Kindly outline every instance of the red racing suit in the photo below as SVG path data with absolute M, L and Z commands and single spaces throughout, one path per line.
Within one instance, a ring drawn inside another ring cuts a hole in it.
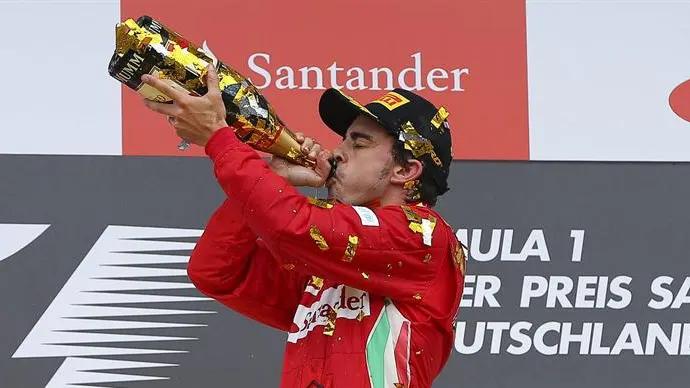
M 211 217 L 190 258 L 187 274 L 200 291 L 247 317 L 288 333 L 280 387 L 299 388 L 361 388 L 430 387 L 449 357 L 454 341 L 453 326 L 463 291 L 465 255 L 452 230 L 437 213 L 420 203 L 400 206 L 362 207 L 313 199 L 301 194 L 283 178 L 273 173 L 255 150 L 238 140 L 230 128 L 223 128 L 212 135 L 205 149 L 213 163 L 215 175 L 227 198 Z

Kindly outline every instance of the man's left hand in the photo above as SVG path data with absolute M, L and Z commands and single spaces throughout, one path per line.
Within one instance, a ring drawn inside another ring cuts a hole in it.
M 204 96 L 193 96 L 175 89 L 162 80 L 148 74 L 141 77 L 143 82 L 157 89 L 172 99 L 172 103 L 164 103 L 144 99 L 145 105 L 152 110 L 167 116 L 169 122 L 176 130 L 177 135 L 188 142 L 204 147 L 215 131 L 227 126 L 226 120 L 226 110 L 221 95 L 218 76 L 213 65 L 209 63 L 206 79 L 208 91 Z

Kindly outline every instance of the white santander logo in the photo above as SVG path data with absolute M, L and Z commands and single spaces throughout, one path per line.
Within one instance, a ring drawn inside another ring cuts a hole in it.
M 439 92 L 443 91 L 464 92 L 463 82 L 470 74 L 469 68 L 460 68 L 448 69 L 423 66 L 422 52 L 417 52 L 411 55 L 412 62 L 397 74 L 391 68 L 383 66 L 366 69 L 356 66 L 348 68 L 340 67 L 336 61 L 325 69 L 315 66 L 303 66 L 296 70 L 289 66 L 271 66 L 271 55 L 267 53 L 253 53 L 248 59 L 248 66 L 251 71 L 261 78 L 250 76 L 257 88 L 261 89 L 273 86 L 279 89 L 321 90 L 331 87 L 338 89 L 355 90 L 391 90 L 397 87 L 414 91 L 428 89 Z
M 336 318 L 357 319 L 359 316 L 364 317 L 370 315 L 370 302 L 368 293 L 348 286 L 340 285 L 339 286 L 325 289 L 318 300 L 309 306 L 299 305 L 294 317 L 293 323 L 297 326 L 297 330 L 288 334 L 288 342 L 296 343 L 300 339 L 304 338 L 316 327 L 321 326 L 325 326 L 328 320 L 328 315 L 331 310 L 336 311 Z M 308 285 L 306 292 L 312 293 Z
M 176 290 L 194 288 L 183 269 L 190 257 L 184 253 L 194 248 L 195 243 L 175 241 L 199 238 L 202 230 L 114 226 L 108 226 L 13 355 L 13 358 L 59 357 L 66 358 L 46 386 L 48 388 L 96 385 L 103 387 L 110 383 L 121 386 L 120 382 L 168 379 L 158 370 L 158 376 L 126 374 L 112 370 L 171 367 L 178 364 L 137 361 L 139 355 L 187 353 L 179 343 L 169 350 L 163 343 L 196 340 L 186 335 L 198 327 L 207 325 L 203 323 L 178 323 L 161 317 L 169 315 L 191 315 L 200 316 L 217 312 L 208 310 L 174 309 L 175 302 L 210 301 L 207 297 L 174 295 Z M 180 329 L 181 336 L 156 336 L 156 329 Z M 123 304 L 154 304 L 166 301 L 156 308 L 122 307 Z M 179 281 L 140 280 L 140 278 L 179 277 Z M 124 329 L 137 334 L 122 334 Z M 120 356 L 113 361 L 109 356 Z

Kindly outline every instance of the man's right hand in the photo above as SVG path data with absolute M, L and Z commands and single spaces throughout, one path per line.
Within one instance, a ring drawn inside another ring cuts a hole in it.
M 322 187 L 325 183 L 331 169 L 329 161 L 332 157 L 331 151 L 326 150 L 322 150 L 320 145 L 308 137 L 301 133 L 295 133 L 296 139 L 301 146 L 302 152 L 308 155 L 308 159 L 317 161 L 315 168 L 310 168 L 294 164 L 277 156 L 273 156 L 269 165 L 272 171 L 288 180 L 294 186 Z

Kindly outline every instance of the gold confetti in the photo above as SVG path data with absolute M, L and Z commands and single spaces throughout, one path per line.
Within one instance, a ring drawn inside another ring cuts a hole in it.
M 364 317 L 364 313 L 363 310 L 360 310 L 357 316 L 357 320 L 361 322 L 362 321 Z
M 311 283 L 315 289 L 319 290 L 322 288 L 323 284 L 323 279 L 316 276 L 311 276 Z
M 387 265 L 388 271 L 392 271 L 393 269 L 393 264 L 389 264 Z
M 464 251 L 460 245 L 459 243 L 456 247 L 455 255 L 454 256 L 455 262 L 458 266 L 461 273 L 463 275 L 465 274 L 466 266 L 466 259 Z
M 408 221 L 411 221 L 417 223 L 421 223 L 422 221 L 422 217 L 411 209 L 409 206 L 405 205 L 401 205 L 401 207 L 405 214 Z
M 418 181 L 417 180 L 413 180 L 411 181 L 406 181 L 404 184 L 404 189 L 409 190 L 415 189 L 418 183 Z
M 421 224 L 422 223 L 411 222 L 409 225 L 409 227 L 413 232 L 423 234 L 423 228 Z
M 325 327 L 323 331 L 323 334 L 327 336 L 333 336 L 333 335 L 335 328 L 336 321 L 337 315 L 336 311 L 331 306 L 328 312 L 327 319 L 327 321 Z
M 417 158 L 434 150 L 433 145 L 429 140 L 422 137 L 414 127 L 411 122 L 407 121 L 401 128 L 399 133 L 398 140 L 403 142 L 405 149 L 410 151 L 416 159 Z
M 409 229 L 416 233 L 422 234 L 424 244 L 429 246 L 433 245 L 431 243 L 433 232 L 437 223 L 436 217 L 432 216 L 425 220 L 422 220 L 421 217 L 413 213 L 415 216 L 419 217 L 419 221 L 410 219 L 414 217 L 412 215 L 408 216 L 408 220 L 410 220 Z M 427 221 L 425 226 L 424 221 Z M 426 230 L 424 229 L 426 225 Z
M 432 255 L 429 253 L 427 253 L 424 257 L 423 261 L 421 261 L 425 264 L 428 264 L 431 260 L 432 259 Z
M 315 242 L 317 246 L 320 250 L 324 251 L 329 249 L 328 245 L 325 240 L 323 236 L 321 235 L 320 231 L 316 225 L 312 225 L 310 228 L 309 232 L 311 237 Z
M 321 199 L 313 197 L 308 197 L 308 203 L 309 203 L 318 207 L 330 209 L 331 208 L 333 208 L 333 202 L 331 201 Z
M 402 261 L 399 261 L 398 264 L 399 267 L 402 267 L 403 265 Z
M 420 355 L 422 352 L 423 351 L 419 350 L 415 352 L 416 355 Z
M 431 122 L 436 128 L 441 130 L 442 133 L 444 129 L 441 129 L 441 125 L 446 119 L 449 115 L 449 113 L 444 107 L 440 107 L 438 111 L 432 119 Z
M 354 236 L 350 235 L 348 237 L 348 244 L 345 251 L 344 255 L 342 259 L 344 261 L 351 262 L 353 259 L 356 253 L 356 249 L 358 245 L 359 241 L 358 236 Z
M 414 295 L 413 298 L 417 300 L 421 300 L 422 298 L 422 296 L 418 293 Z
M 367 273 L 363 272 L 362 271 L 362 275 L 364 279 L 369 279 L 369 275 Z
M 423 243 L 428 246 L 432 246 L 432 239 L 434 230 L 437 223 L 437 219 L 433 216 L 429 216 L 428 223 L 428 230 L 425 231 L 429 233 L 422 233 L 423 235 Z
M 282 267 L 287 270 L 294 270 L 295 266 L 296 265 L 289 263 L 291 264 L 283 264 L 283 266 Z

